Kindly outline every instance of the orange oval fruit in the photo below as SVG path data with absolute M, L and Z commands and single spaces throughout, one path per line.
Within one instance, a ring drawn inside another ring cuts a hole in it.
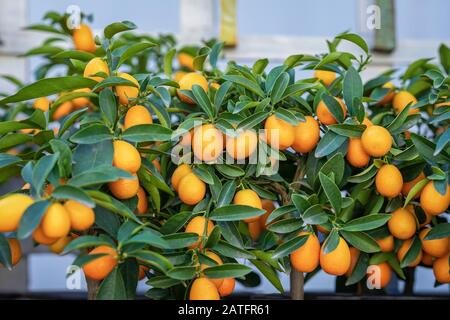
M 178 187 L 179 183 L 183 177 L 184 178 L 187 175 L 192 172 L 192 170 L 189 166 L 189 165 L 182 163 L 184 164 L 180 164 L 174 171 L 171 178 L 171 183 L 175 191 L 178 191 Z
M 194 154 L 197 159 L 206 162 L 213 162 L 222 154 L 223 150 L 223 135 L 214 125 L 210 124 L 205 124 L 194 129 L 192 145 Z
M 422 190 L 420 198 L 420 202 L 422 209 L 426 212 L 431 215 L 438 215 L 442 213 L 447 209 L 450 204 L 450 186 L 447 185 L 447 189 L 445 194 L 443 195 L 436 190 L 434 186 L 434 181 L 429 181 Z
M 404 241 L 398 250 L 397 255 L 399 261 L 402 262 L 402 261 L 409 250 L 413 242 L 413 240 L 412 238 Z M 418 255 L 415 260 L 411 262 L 408 266 L 409 267 L 415 267 L 421 262 L 422 258 L 422 251 L 421 249 Z
M 178 59 L 178 61 L 181 67 L 184 67 L 188 69 L 193 71 L 194 69 L 194 58 L 193 56 L 189 54 L 184 52 L 180 52 L 177 57 Z
M 33 106 L 34 109 L 39 109 L 44 112 L 48 111 L 50 106 L 51 102 L 47 97 L 42 97 L 35 100 Z
M 42 219 L 41 223 L 43 232 L 47 237 L 52 238 L 60 238 L 65 236 L 70 232 L 71 226 L 70 216 L 68 212 L 62 204 L 58 203 L 52 203 L 48 208 Z
M 220 296 L 217 288 L 212 281 L 205 277 L 201 277 L 194 280 L 191 286 L 189 296 L 189 300 L 220 300 Z
M 314 73 L 314 77 L 318 79 L 324 83 L 326 85 L 324 86 L 329 86 L 336 78 L 336 73 L 331 71 L 323 70 L 315 70 Z
M 346 156 L 347 161 L 353 166 L 356 167 L 361 168 L 367 166 L 370 160 L 370 156 L 366 153 L 362 145 L 361 139 L 359 138 L 350 138 L 349 141 L 348 150 Z
M 65 236 L 56 240 L 56 241 L 49 245 L 49 249 L 54 253 L 59 255 L 64 249 L 73 239 L 71 236 Z
M 434 257 L 440 258 L 446 255 L 450 252 L 450 237 L 446 237 L 438 239 L 430 240 L 424 240 L 424 239 L 431 230 L 431 228 L 424 228 L 419 234 L 419 236 L 422 242 L 422 249 L 428 254 Z
M 74 29 L 73 32 L 73 38 L 75 49 L 78 50 L 93 53 L 96 51 L 96 45 L 95 43 L 94 36 L 91 29 L 88 25 L 84 24 L 80 24 L 79 27 Z
M 125 116 L 123 129 L 125 130 L 129 128 L 137 125 L 148 124 L 152 124 L 153 122 L 152 116 L 146 107 L 140 105 L 136 105 L 130 108 L 129 108 Z
M 139 91 L 139 82 L 132 76 L 126 73 L 118 73 L 118 77 L 131 81 L 136 87 L 131 86 L 119 85 L 115 87 L 115 89 L 116 93 L 119 98 L 119 102 L 123 105 L 128 105 L 130 101 L 129 99 L 134 99 L 138 97 Z
M 425 252 L 423 252 L 421 263 L 425 265 L 425 266 L 429 266 L 429 267 L 433 265 L 434 261 L 434 257 Z
M 60 105 L 57 108 L 53 113 L 52 115 L 52 119 L 56 121 L 67 115 L 71 113 L 73 109 L 73 105 L 71 101 L 67 101 L 65 102 L 64 102 Z
M 275 209 L 275 205 L 273 201 L 271 200 L 265 199 L 261 199 L 262 207 L 262 209 L 266 211 L 266 213 L 261 216 L 260 216 L 259 220 L 262 230 L 266 230 L 267 228 L 266 221 L 269 216 Z
M 11 265 L 14 266 L 18 264 L 22 257 L 22 250 L 20 242 L 17 239 L 13 238 L 7 238 L 7 243 L 8 241 L 11 257 Z M 4 267 L 3 266 L 1 262 L 0 264 L 0 268 Z
M 252 222 L 248 223 L 248 229 L 251 239 L 254 241 L 258 240 L 259 237 L 262 231 L 261 225 L 260 225 L 259 221 L 254 221 L 256 222 Z
M 200 179 L 192 172 L 183 177 L 180 181 L 178 187 L 178 195 L 181 201 L 186 204 L 190 205 L 194 205 L 198 203 L 205 198 L 206 191 L 206 186 L 204 182 Z
M 175 73 L 174 76 L 174 80 L 175 82 L 179 82 L 183 76 L 184 77 L 187 73 L 188 72 L 179 71 Z
M 93 209 L 82 204 L 74 200 L 69 200 L 65 202 L 64 207 L 67 211 L 69 213 L 71 225 L 72 229 L 79 231 L 83 231 L 88 229 L 94 224 L 95 220 L 95 214 Z
M 240 160 L 246 159 L 252 155 L 255 151 L 257 147 L 258 141 L 257 135 L 254 130 L 246 130 L 241 133 L 236 137 L 226 137 L 226 150 L 229 155 L 235 159 Z
M 320 130 L 318 122 L 314 118 L 310 116 L 305 116 L 306 122 L 299 122 L 294 128 L 294 141 L 291 147 L 296 151 L 300 153 L 307 153 L 313 150 L 316 146 L 320 138 Z
M 322 124 L 326 125 L 330 125 L 335 124 L 338 122 L 333 115 L 323 100 L 322 99 L 317 106 L 316 112 L 318 119 Z M 342 100 L 342 99 L 335 97 L 335 99 L 340 105 L 342 109 L 344 118 L 346 117 L 347 110 Z
M 221 297 L 227 296 L 231 295 L 234 290 L 235 286 L 235 279 L 233 278 L 224 278 L 223 281 L 222 285 L 220 286 L 218 290 Z
M 238 205 L 244 205 L 260 209 L 262 209 L 262 203 L 260 198 L 256 192 L 250 189 L 244 189 L 237 192 L 236 193 L 233 200 L 233 204 Z M 259 216 L 254 216 L 256 217 L 251 217 L 243 220 L 248 223 L 253 222 L 259 220 Z
M 411 238 L 415 233 L 417 228 L 415 216 L 408 210 L 404 208 L 399 208 L 393 212 L 391 217 L 388 222 L 388 227 L 391 234 L 395 237 L 399 239 L 404 240 Z
M 295 131 L 293 126 L 289 123 L 279 118 L 274 115 L 270 115 L 266 120 L 264 126 L 266 133 L 265 137 L 268 144 L 275 148 L 278 147 L 278 149 L 283 150 L 287 149 L 294 143 L 295 137 Z
M 390 150 L 392 146 L 392 137 L 388 130 L 383 127 L 377 125 L 373 125 L 366 128 L 363 133 L 361 137 L 362 146 L 367 154 L 374 157 L 381 157 L 387 154 Z
M 47 237 L 42 230 L 42 226 L 40 225 L 39 227 L 35 229 L 32 235 L 34 241 L 39 244 L 46 245 L 50 245 L 58 240 L 58 238 Z
M 182 91 L 180 90 L 192 90 L 193 85 L 197 85 L 201 86 L 206 93 L 208 92 L 208 83 L 205 77 L 198 73 L 192 72 L 184 75 L 179 81 L 179 89 L 177 89 L 177 93 L 180 100 L 186 103 L 191 104 L 195 104 L 195 101 L 194 101 L 189 97 L 180 92 Z
M 410 92 L 403 90 L 404 91 L 400 91 L 394 96 L 392 104 L 396 112 L 396 113 L 400 113 L 411 101 L 412 103 L 411 107 L 412 107 L 417 103 L 417 99 Z M 409 114 L 415 114 L 419 113 L 419 109 L 410 109 L 408 113 Z
M 83 266 L 83 270 L 86 276 L 90 279 L 99 281 L 104 279 L 116 266 L 118 262 L 117 259 L 117 253 L 115 249 L 111 247 L 105 245 L 101 245 L 89 252 L 89 255 L 100 254 L 106 254 L 87 263 Z
M 139 153 L 137 149 L 131 144 L 125 141 L 121 140 L 115 140 L 113 144 L 114 148 L 113 165 L 114 166 L 121 169 L 131 173 L 136 173 L 141 166 L 141 158 Z
M 217 263 L 217 265 L 222 265 L 223 263 L 222 259 L 216 254 L 215 253 L 210 251 L 206 251 L 206 255 Z M 219 289 L 222 284 L 224 279 L 222 278 L 216 278 L 212 279 L 208 278 L 211 282 L 213 282 L 217 289 Z M 200 268 L 202 272 L 203 271 L 211 266 L 205 264 L 201 264 Z
M 427 177 L 425 175 L 423 172 L 420 172 L 420 173 L 417 177 L 410 181 L 406 182 L 403 183 L 402 192 L 401 190 L 402 195 L 406 197 L 410 191 L 415 185 Z M 413 198 L 414 199 L 415 199 L 419 197 L 422 191 L 421 189 L 418 193 L 417 192 Z
M 132 174 L 134 177 L 134 179 L 120 179 L 116 181 L 108 183 L 108 185 L 109 189 L 114 196 L 118 199 L 123 200 L 131 198 L 137 195 L 137 193 L 139 189 L 139 181 L 136 174 Z
M 144 189 L 140 186 L 139 187 L 137 194 L 138 199 L 136 211 L 139 214 L 145 214 L 148 208 L 148 201 L 147 196 Z
M 206 237 L 208 237 L 211 233 L 214 227 L 214 225 L 212 221 L 211 220 L 207 220 L 205 217 L 201 216 L 197 216 L 190 220 L 185 229 L 186 234 L 187 233 L 196 233 L 200 236 L 197 242 L 188 247 L 192 249 L 198 247 L 201 243 L 202 238 L 206 227 Z
M 446 256 L 436 259 L 433 264 L 433 272 L 437 281 L 440 283 L 450 283 L 450 272 L 449 259 L 449 255 L 446 255 Z
M 308 235 L 306 242 L 299 248 L 294 251 L 290 254 L 290 258 L 291 264 L 293 268 L 300 272 L 311 272 L 315 270 L 319 264 L 320 248 L 320 243 L 317 237 L 314 233 L 306 232 L 302 232 L 298 235 Z
M 90 102 L 89 98 L 85 97 L 80 97 L 72 100 L 73 109 L 77 110 L 85 107 L 89 105 L 90 103 Z M 72 92 L 74 93 L 90 93 L 92 89 L 88 88 L 80 88 L 82 89 L 77 89 Z
M 339 236 L 339 241 L 338 245 L 332 252 L 324 253 L 322 245 L 320 252 L 320 265 L 323 270 L 327 273 L 333 275 L 342 275 L 346 273 L 349 268 L 351 264 L 351 255 L 350 250 L 347 244 L 343 238 Z
M 374 265 L 370 265 L 368 269 L 367 276 L 371 278 L 377 276 L 378 278 L 379 279 L 375 279 L 373 280 L 377 280 L 372 283 L 376 284 L 375 288 L 380 289 L 385 288 L 389 283 L 391 280 L 392 274 L 392 270 L 390 266 L 387 262 L 382 262 L 382 263 Z
M 17 231 L 21 219 L 24 213 L 29 206 L 34 203 L 33 198 L 24 194 L 14 194 L 8 195 L 0 200 L 0 232 L 13 232 Z
M 390 252 L 394 250 L 394 237 L 391 235 L 381 239 L 377 239 L 376 241 L 378 244 L 380 248 L 381 252 Z
M 105 61 L 98 57 L 97 57 L 90 60 L 85 67 L 83 76 L 94 80 L 98 82 L 100 82 L 104 80 L 104 76 L 96 76 L 96 74 L 103 73 L 109 76 L 109 68 Z
M 401 173 L 399 169 L 393 165 L 385 164 L 378 171 L 375 180 L 377 192 L 384 197 L 393 198 L 399 195 L 402 189 L 403 185 L 403 179 Z

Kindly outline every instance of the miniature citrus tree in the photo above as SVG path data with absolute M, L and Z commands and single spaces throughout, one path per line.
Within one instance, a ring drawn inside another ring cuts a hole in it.
M 25 186 L 0 198 L 0 263 L 9 269 L 21 259 L 20 240 L 30 237 L 39 245 L 47 245 L 57 254 L 76 253 L 75 266 L 81 267 L 88 281 L 89 298 L 102 299 L 134 299 L 138 280 L 145 278 L 150 287 L 146 295 L 153 299 L 218 299 L 232 294 L 236 280 L 247 286 L 257 285 L 253 271 L 258 270 L 281 294 L 285 291 L 279 278 L 280 272 L 291 272 L 291 297 L 301 300 L 304 272 L 309 277 L 321 269 L 330 274 L 347 277 L 346 284 L 361 283 L 366 275 L 373 288 L 384 288 L 390 280 L 392 270 L 404 279 L 404 268 L 420 264 L 432 266 L 438 283 L 448 283 L 449 225 L 441 214 L 447 210 L 450 200 L 448 181 L 448 83 L 449 49 L 440 47 L 441 66 L 422 59 L 408 66 L 397 84 L 391 71 L 363 85 L 360 75 L 370 61 L 366 44 L 358 35 L 343 33 L 329 43 L 329 53 L 317 56 L 295 55 L 288 57 L 282 65 L 266 70 L 269 61 L 261 58 L 250 67 L 229 61 L 225 70 L 217 68 L 223 43 L 208 40 L 202 47 L 185 47 L 178 50 L 153 39 L 133 34 L 134 23 L 126 21 L 110 24 L 96 40 L 86 27 L 64 31 L 74 39 L 75 49 L 62 50 L 48 56 L 49 64 L 65 63 L 68 67 L 65 76 L 38 80 L 0 101 L 7 115 L 0 125 L 0 160 L 1 182 L 20 174 Z M 359 58 L 337 49 L 341 41 L 351 41 L 366 52 Z M 297 80 L 295 70 L 315 69 L 314 78 Z M 52 28 L 68 17 L 52 15 Z M 178 72 L 173 73 L 172 62 L 176 54 L 179 62 Z

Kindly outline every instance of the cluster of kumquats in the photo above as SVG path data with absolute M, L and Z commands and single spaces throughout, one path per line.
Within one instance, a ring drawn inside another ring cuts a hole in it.
M 230 61 L 224 71 L 216 67 L 224 44 L 211 39 L 201 47 L 174 48 L 169 37 L 154 38 L 133 33 L 134 24 L 128 21 L 112 23 L 96 38 L 87 23 L 72 31 L 65 26 L 66 15 L 47 13 L 48 24 L 31 26 L 29 30 L 50 31 L 73 40 L 74 49 L 62 49 L 49 42 L 27 53 L 46 56 L 45 77 L 29 85 L 18 84 L 18 91 L 0 101 L 3 112 L 0 128 L 0 173 L 2 184 L 18 178 L 26 185 L 0 198 L 0 264 L 10 268 L 21 260 L 20 240 L 32 237 L 36 244 L 47 245 L 57 254 L 78 253 L 73 265 L 81 266 L 97 299 L 134 299 L 138 280 L 145 279 L 150 288 L 146 294 L 151 299 L 219 299 L 232 293 L 237 281 L 248 287 L 258 285 L 256 271 L 284 295 L 279 272 L 308 273 L 307 280 L 320 270 L 332 275 L 346 277 L 346 285 L 363 284 L 374 277 L 377 289 L 386 288 L 394 271 L 400 279 L 408 279 L 404 271 L 417 266 L 432 267 L 437 283 L 449 283 L 450 226 L 445 215 L 450 203 L 448 125 L 450 117 L 449 80 L 450 50 L 443 45 L 440 49 L 440 66 L 425 59 L 414 62 L 399 75 L 389 71 L 363 84 L 360 74 L 371 60 L 366 43 L 356 34 L 342 33 L 329 43 L 329 52 L 318 56 L 292 55 L 282 64 L 266 71 L 269 61 L 262 58 L 249 67 Z M 337 49 L 341 41 L 350 41 L 361 49 L 361 58 Z M 52 77 L 47 71 L 56 64 L 68 67 L 64 77 Z M 145 69 L 135 61 L 156 61 L 157 69 Z M 296 79 L 296 71 L 313 70 L 311 78 Z M 186 152 L 174 163 L 173 152 L 181 147 Z M 178 57 L 178 70 L 173 74 L 172 59 Z M 222 162 L 226 155 L 239 162 L 231 164 Z M 248 160 L 258 152 L 257 164 Z

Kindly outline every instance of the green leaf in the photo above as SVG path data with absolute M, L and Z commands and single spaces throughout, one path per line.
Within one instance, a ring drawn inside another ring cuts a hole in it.
M 309 237 L 309 235 L 301 235 L 289 240 L 289 241 L 285 242 L 275 249 L 274 254 L 273 252 L 272 258 L 275 259 L 281 258 L 286 256 L 303 246 L 305 244 Z
M 10 103 L 24 101 L 36 98 L 48 96 L 66 91 L 72 91 L 76 89 L 87 88 L 91 88 L 98 83 L 94 80 L 90 79 L 79 76 L 65 76 L 67 77 L 50 78 L 42 79 L 22 88 L 15 94 L 1 100 L 0 99 L 0 104 Z
M 263 215 L 266 211 L 260 209 L 244 205 L 235 205 L 231 204 L 233 205 L 228 205 L 217 208 L 213 210 L 210 214 L 210 219 L 214 221 L 235 221 Z
M 265 277 L 282 295 L 285 292 L 277 273 L 272 267 L 265 263 L 259 260 L 250 260 L 250 261 Z
M 17 235 L 19 239 L 24 239 L 30 236 L 33 232 L 39 225 L 42 218 L 46 212 L 51 203 L 49 200 L 45 200 L 35 202 L 26 209 L 20 221 L 19 227 Z
M 226 205 L 230 204 L 233 198 L 236 191 L 236 184 L 235 180 L 230 180 L 225 183 L 221 189 L 220 194 L 218 198 L 217 205 L 218 208 Z
M 0 265 L 5 267 L 9 269 L 7 270 L 12 270 L 11 251 L 9 243 L 7 239 L 3 233 L 0 233 Z
M 321 183 L 323 189 L 326 196 L 334 210 L 336 214 L 340 212 L 342 205 L 342 197 L 341 193 L 339 189 L 332 179 L 331 179 L 327 176 L 321 172 L 319 172 L 319 179 Z
M 170 234 L 162 236 L 162 239 L 167 242 L 169 248 L 172 249 L 178 249 L 185 248 L 197 242 L 199 238 L 198 234 L 196 233 L 190 233 L 184 232 L 182 233 L 178 233 Z
M 127 79 L 121 77 L 115 76 L 110 76 L 99 82 L 93 87 L 92 91 L 98 91 L 105 88 L 110 87 L 119 86 L 123 86 L 138 87 L 135 83 Z
M 1 154 L 0 155 L 0 168 L 3 168 L 13 164 L 15 164 L 22 161 L 21 158 L 20 158 L 16 156 L 4 153 L 3 153 Z
M 113 159 L 113 145 L 112 141 L 104 141 L 93 144 L 85 145 L 80 145 L 75 149 L 72 157 L 74 162 L 73 169 L 73 174 L 74 176 L 85 172 L 86 171 L 102 166 L 111 166 Z
M 450 74 L 450 50 L 446 45 L 442 43 L 439 48 L 439 50 L 440 62 L 447 74 Z
M 170 128 L 164 127 L 158 124 L 143 124 L 141 125 L 137 125 L 129 128 L 123 132 L 122 137 L 125 140 L 135 143 L 143 142 L 160 141 L 168 141 L 171 139 L 172 131 Z
M 120 272 L 118 267 L 115 267 L 101 283 L 96 296 L 96 300 L 127 300 L 127 293 L 125 285 L 124 280 Z
M 87 62 L 95 58 L 95 55 L 91 53 L 83 51 L 75 50 L 66 50 L 56 54 L 51 58 L 56 59 L 72 59 L 79 60 L 85 62 Z
M 17 145 L 23 144 L 33 139 L 32 137 L 26 134 L 21 134 L 17 133 L 19 134 L 11 134 L 4 136 L 0 139 L 0 151 L 2 152 L 10 149 Z
M 358 72 L 351 66 L 346 72 L 344 77 L 343 84 L 343 97 L 350 114 L 351 115 L 357 115 L 356 105 L 354 103 L 356 97 L 361 101 L 363 94 L 363 86 L 361 78 Z
M 179 280 L 189 280 L 194 278 L 196 273 L 197 268 L 194 266 L 182 266 L 180 267 L 175 267 L 167 272 L 167 276 L 174 279 Z
M 320 140 L 316 148 L 315 152 L 315 156 L 316 158 L 320 158 L 328 155 L 337 150 L 348 138 L 344 136 L 338 135 L 331 131 L 329 131 L 325 133 L 325 134 Z
M 180 230 L 192 216 L 192 212 L 188 211 L 184 211 L 177 214 L 173 215 L 161 226 L 160 231 L 163 234 L 167 234 L 174 233 Z
M 267 230 L 277 233 L 284 234 L 296 231 L 302 228 L 303 224 L 303 220 L 296 218 L 287 218 L 289 219 L 285 219 L 274 222 L 267 226 Z
M 110 88 L 106 88 L 100 92 L 99 97 L 99 101 L 100 109 L 103 115 L 107 122 L 107 125 L 111 127 L 116 123 L 117 113 L 117 102 L 115 96 L 113 92 Z
M 181 281 L 176 279 L 173 279 L 167 276 L 154 276 L 147 281 L 146 284 L 151 286 L 154 288 L 160 288 L 165 289 L 177 285 L 181 283 Z
M 169 242 L 162 238 L 161 234 L 160 233 L 148 228 L 146 228 L 126 241 L 126 244 L 137 243 L 147 244 L 159 248 L 166 249 L 170 248 Z
M 170 78 L 172 74 L 172 64 L 173 58 L 176 52 L 176 48 L 173 48 L 166 52 L 166 53 L 164 57 L 163 67 L 165 75 Z
M 79 130 L 74 133 L 70 138 L 73 143 L 84 144 L 94 144 L 103 141 L 108 140 L 112 140 L 113 136 L 109 129 L 103 124 L 93 123 L 95 124 L 88 125 L 83 127 Z
M 60 124 L 60 128 L 58 134 L 60 138 L 70 127 L 74 123 L 78 120 L 78 118 L 88 111 L 88 108 L 83 108 L 70 113 L 70 114 L 63 118 Z
M 332 114 L 335 119 L 340 123 L 344 121 L 344 114 L 341 106 L 339 102 L 332 96 L 327 94 L 323 94 L 325 95 L 322 95 L 322 99 L 328 109 Z
M 242 76 L 238 75 L 224 75 L 221 77 L 225 80 L 230 81 L 239 85 L 251 91 L 256 94 L 260 97 L 264 98 L 264 93 L 260 86 L 256 83 Z
M 353 270 L 352 274 L 348 278 L 345 284 L 347 286 L 354 284 L 362 280 L 366 274 L 368 266 L 369 266 L 369 255 L 364 252 L 360 252 L 357 262 Z
M 283 72 L 277 79 L 275 82 L 270 95 L 272 104 L 275 104 L 279 102 L 282 98 L 287 87 L 289 83 L 289 76 L 287 72 Z
M 320 204 L 318 204 L 311 206 L 305 210 L 303 215 L 302 216 L 303 221 L 308 224 L 313 225 L 323 224 L 327 222 L 328 220 L 328 216 Z
M 219 172 L 225 175 L 233 178 L 238 177 L 245 175 L 245 171 L 239 167 L 227 164 L 216 164 L 215 167 Z
M 367 55 L 368 53 L 368 46 L 364 39 L 360 36 L 356 34 L 350 33 L 344 33 L 337 36 L 336 35 L 336 39 L 343 39 L 352 42 L 361 48 Z
M 52 193 L 52 197 L 56 199 L 71 199 L 76 201 L 86 206 L 91 208 L 95 207 L 95 202 L 91 199 L 89 195 L 87 194 L 81 189 L 74 186 L 68 185 L 59 185 Z
M 330 233 L 325 240 L 322 246 L 322 250 L 324 254 L 327 254 L 332 252 L 336 249 L 339 244 L 340 240 L 339 234 L 336 229 L 332 229 Z
M 237 130 L 241 129 L 244 130 L 255 127 L 257 125 L 263 122 L 263 121 L 270 115 L 265 112 L 260 112 L 254 113 L 240 122 L 239 123 L 237 127 Z
M 50 173 L 55 165 L 59 157 L 59 153 L 48 155 L 42 157 L 36 164 L 33 169 L 32 176 L 32 189 L 36 194 L 40 194 L 47 178 Z
M 117 67 L 117 68 L 120 66 L 129 59 L 146 50 L 152 47 L 156 46 L 156 44 L 148 42 L 142 42 L 140 43 L 132 44 L 124 51 L 120 57 Z
M 280 217 L 284 215 L 295 211 L 296 209 L 297 208 L 293 205 L 285 205 L 287 206 L 282 206 L 275 209 L 268 217 L 266 221 L 266 225 Z
M 105 38 L 110 39 L 116 34 L 122 32 L 136 29 L 137 28 L 135 24 L 133 22 L 129 21 L 123 21 L 121 22 L 116 22 L 109 25 L 105 27 L 104 32 L 104 34 Z
M 346 223 L 342 229 L 343 230 L 352 232 L 357 231 L 365 231 L 375 229 L 382 226 L 386 224 L 387 221 L 391 218 L 391 214 L 371 214 L 366 216 L 365 216 L 354 219 Z
M 266 58 L 262 59 L 260 59 L 256 60 L 252 67 L 252 69 L 253 73 L 258 74 L 262 74 L 269 63 L 269 60 Z
M 220 254 L 226 257 L 234 258 L 239 259 L 254 259 L 255 257 L 252 253 L 246 250 L 242 249 L 222 240 L 219 240 L 217 244 L 214 246 L 214 250 Z
M 365 233 L 363 232 L 356 232 L 340 231 L 341 235 L 353 246 L 363 251 L 364 252 L 371 253 L 380 251 L 380 248 L 377 242 L 371 237 Z
M 194 96 L 196 102 L 209 117 L 212 118 L 214 117 L 213 107 L 210 101 L 208 96 L 200 85 L 194 84 L 191 89 Z
M 365 129 L 365 125 L 351 124 L 334 124 L 328 126 L 329 129 L 339 135 L 347 137 L 360 137 L 362 133 Z
M 407 252 L 403 258 L 400 264 L 401 268 L 403 268 L 409 265 L 416 260 L 421 251 L 422 245 L 420 238 L 417 236 L 415 236 L 413 241 Z
M 450 223 L 442 223 L 435 225 L 427 234 L 424 240 L 432 240 L 445 238 L 450 236 Z
M 231 278 L 241 277 L 244 276 L 253 270 L 249 267 L 241 264 L 235 263 L 223 263 L 225 264 L 210 267 L 206 268 L 203 272 L 207 277 L 212 279 Z
M 425 186 L 429 181 L 428 179 L 423 179 L 414 185 L 414 186 L 409 192 L 405 200 L 404 205 L 403 207 L 405 208 L 418 192 L 424 188 Z

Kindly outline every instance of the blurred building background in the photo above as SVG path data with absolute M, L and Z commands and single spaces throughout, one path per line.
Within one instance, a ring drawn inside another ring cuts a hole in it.
M 0 74 L 11 74 L 25 81 L 32 81 L 32 72 L 40 62 L 38 58 L 25 59 L 17 56 L 40 44 L 43 38 L 39 33 L 22 31 L 24 26 L 39 22 L 48 10 L 63 12 L 71 5 L 78 5 L 83 12 L 94 15 L 93 28 L 98 34 L 104 26 L 115 21 L 130 20 L 137 24 L 139 31 L 153 33 L 174 33 L 181 43 L 192 43 L 218 36 L 220 31 L 220 0 L 132 0 L 126 1 L 110 0 L 0 0 Z M 326 50 L 326 39 L 331 39 L 337 34 L 346 30 L 363 35 L 372 47 L 375 42 L 375 33 L 366 28 L 368 6 L 387 0 L 236 0 L 237 24 L 237 46 L 225 52 L 227 58 L 250 64 L 258 58 L 268 57 L 272 65 L 282 62 L 287 55 L 302 53 L 315 54 Z M 439 44 L 443 42 L 450 46 L 450 0 L 393 0 L 395 28 L 388 32 L 394 32 L 396 40 L 395 50 L 388 54 L 375 53 L 372 66 L 363 74 L 366 79 L 393 67 L 400 68 L 418 58 L 436 57 Z M 34 250 L 18 266 L 12 273 L 0 269 L 0 292 L 67 292 L 65 274 L 74 257 L 70 256 L 59 257 L 46 253 L 44 249 Z M 416 277 L 415 292 L 422 294 L 449 294 L 449 286 L 434 287 L 434 278 L 430 269 L 419 268 Z M 335 282 L 333 277 L 320 273 L 306 284 L 306 292 L 334 292 Z M 269 283 L 264 283 L 252 292 L 269 293 L 276 291 Z M 391 288 L 392 294 L 400 291 L 403 284 L 399 282 L 398 289 L 395 282 Z M 0 81 L 0 91 L 8 91 L 8 83 Z M 288 288 L 288 278 L 283 278 L 284 287 Z M 350 46 L 345 49 L 357 52 L 357 48 Z M 145 291 L 145 283 L 140 283 L 141 291 Z M 32 246 L 30 242 L 26 251 L 30 252 Z

